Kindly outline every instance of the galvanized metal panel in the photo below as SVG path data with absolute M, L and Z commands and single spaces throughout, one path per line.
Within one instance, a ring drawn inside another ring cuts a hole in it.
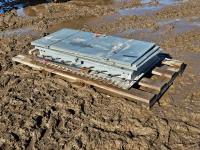
M 96 72 L 103 71 L 106 77 L 112 75 L 117 75 L 116 80 L 113 76 L 112 78 L 116 83 L 120 82 L 123 87 L 126 88 L 131 86 L 159 61 L 160 61 L 157 55 L 161 51 L 160 48 L 153 43 L 122 38 L 118 37 L 100 35 L 102 36 L 97 36 L 93 33 L 88 32 L 84 32 L 76 30 L 64 29 L 33 42 L 32 43 L 36 48 L 40 50 L 40 56 L 49 58 L 60 63 L 70 62 L 70 64 L 80 67 L 84 67 L 91 68 L 92 66 L 92 71 Z M 127 79 L 127 83 L 125 82 Z
M 145 59 L 146 58 L 142 56 L 146 55 L 149 51 L 151 51 L 155 45 L 154 43 L 145 42 L 141 41 L 133 40 L 131 41 L 129 41 L 125 44 L 127 44 L 127 47 L 123 49 L 117 53 L 116 53 L 109 58 L 113 60 L 113 61 L 117 61 L 123 63 L 129 63 L 131 65 L 136 65 L 138 60 L 142 59 L 141 61 Z
M 63 52 L 67 52 L 73 54 L 77 54 L 90 57 L 93 56 L 97 55 L 98 51 L 96 48 L 94 52 L 94 48 L 89 42 L 94 38 L 90 32 L 78 32 L 80 33 L 71 36 L 71 37 L 64 39 L 63 40 L 51 45 L 49 48 L 52 49 L 57 50 Z
M 65 39 L 79 32 L 78 30 L 67 29 L 63 29 L 61 30 L 60 30 L 51 34 L 40 39 L 36 40 L 32 42 L 31 41 L 31 45 L 43 47 L 49 47 L 51 45 L 63 40 L 64 39 Z
M 139 59 L 133 64 L 136 65 L 137 68 L 140 66 L 146 61 L 150 59 L 154 56 L 158 54 L 159 52 L 160 54 L 160 49 L 159 48 L 161 47 L 157 46 L 154 47 Z
M 59 31 L 34 42 L 31 44 L 38 46 L 44 47 L 48 47 L 51 49 L 69 53 L 74 54 L 80 57 L 84 57 L 92 59 L 96 61 L 97 60 L 104 63 L 111 63 L 115 64 L 122 65 L 121 67 L 124 67 L 124 65 L 129 66 L 137 66 L 133 63 L 135 63 L 141 58 L 145 59 L 141 56 L 143 56 L 150 51 L 155 44 L 153 43 L 139 41 L 116 37 L 110 36 L 94 36 L 94 34 L 89 32 L 85 32 L 68 29 L 64 29 L 60 31 Z

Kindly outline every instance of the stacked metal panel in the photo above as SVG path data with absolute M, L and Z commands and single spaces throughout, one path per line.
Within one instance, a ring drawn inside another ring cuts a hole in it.
M 161 51 L 159 46 L 157 46 L 153 43 L 146 42 L 142 41 L 111 36 L 99 35 L 93 33 L 76 30 L 68 29 L 63 29 L 54 33 L 32 42 L 36 49 L 40 51 L 39 57 L 50 59 L 55 62 L 61 63 L 65 63 L 67 65 L 72 65 L 80 68 L 84 67 L 87 68 L 91 68 L 93 74 L 98 74 L 101 76 L 114 79 L 122 88 L 128 88 L 130 87 L 159 61 L 160 61 L 158 55 Z M 126 83 L 124 82 L 121 81 L 126 81 Z

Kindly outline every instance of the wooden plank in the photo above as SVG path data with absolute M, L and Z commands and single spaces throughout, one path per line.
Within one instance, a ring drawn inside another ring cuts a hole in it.
M 171 79 L 163 76 L 153 75 L 150 77 L 150 79 L 152 83 L 148 86 L 144 86 L 140 84 L 140 88 L 139 86 L 138 88 L 147 92 L 156 94 L 157 96 L 169 82 Z M 161 87 L 158 91 L 158 88 L 154 88 L 150 87 L 149 86 L 153 85 L 152 84 L 156 86 L 159 85 L 159 87 Z
M 165 68 L 161 66 L 162 67 L 157 67 L 152 70 L 152 74 L 153 74 L 166 77 L 168 78 L 172 78 L 176 73 L 177 75 L 177 72 L 170 70 L 166 70 L 166 68 Z
M 178 73 L 175 73 L 172 77 L 171 79 L 170 77 L 168 81 L 166 85 L 165 83 L 165 85 L 162 89 L 156 96 L 156 98 L 155 98 L 151 100 L 150 99 L 149 107 L 150 105 L 150 109 L 162 96 L 168 89 L 173 83 L 173 82 L 178 75 Z
M 157 95 L 161 92 L 160 91 L 146 87 L 142 86 L 141 86 L 139 87 L 138 88 L 138 89 L 143 91 Z
M 177 69 L 178 74 L 180 74 L 181 75 L 184 71 L 186 67 L 186 63 L 185 65 L 182 61 L 171 59 L 165 58 L 167 59 L 164 59 L 161 63 L 172 67 Z
M 166 66 L 166 70 L 168 70 L 174 72 L 179 72 L 179 69 L 181 68 L 178 68 Z
M 69 74 L 66 72 L 60 71 L 59 69 L 55 69 L 51 68 L 48 66 L 41 65 L 39 64 L 35 64 L 33 58 L 28 57 L 30 56 L 22 55 L 18 55 L 12 59 L 13 61 L 21 63 L 30 67 L 35 68 L 39 70 L 44 70 L 51 73 L 55 74 L 63 78 L 65 78 L 69 81 L 75 83 L 84 83 L 88 85 L 91 85 L 99 89 L 101 89 L 105 92 L 115 94 L 113 95 L 118 96 L 126 98 L 132 100 L 137 100 L 144 103 L 149 104 L 150 101 L 155 98 L 155 94 L 153 94 L 139 90 L 136 89 L 126 90 L 110 86 L 111 85 L 106 85 L 98 83 L 96 81 L 85 79 L 79 76 L 80 77 L 73 75 Z
M 96 86 L 93 87 L 99 92 L 110 95 L 116 97 L 122 97 L 132 101 L 138 102 L 137 101 L 145 104 L 149 104 L 147 105 L 149 106 L 151 100 L 156 98 L 156 95 L 152 93 L 151 93 L 141 90 L 134 88 L 128 89 L 130 90 L 125 90 L 121 89 L 118 91 L 114 90 L 114 92 L 110 90 L 109 91 L 106 87 L 106 89 Z M 123 91 L 127 94 L 124 94 L 120 91 Z
M 165 82 L 162 82 L 158 80 L 154 80 L 149 78 L 145 78 L 145 77 L 141 79 L 138 84 L 141 86 L 145 87 L 159 91 L 160 91 L 165 84 Z
M 131 88 L 129 91 L 129 93 L 130 93 L 134 95 L 138 95 L 136 96 L 140 97 L 141 101 L 145 103 L 149 103 L 152 99 L 156 98 L 155 95 L 156 94 L 151 93 L 141 90 L 135 88 Z
M 160 63 L 173 67 L 177 67 L 178 69 L 181 65 L 185 64 L 184 63 L 178 60 L 166 58 Z
M 150 99 L 149 106 L 150 108 L 158 101 L 167 90 L 170 86 L 172 84 L 166 84 L 163 88 L 156 96 L 156 98 L 155 98 L 151 100 Z M 172 82 L 171 81 L 171 83 L 172 83 Z
M 42 66 L 32 63 L 33 60 L 27 56 L 23 55 L 19 55 L 13 58 L 11 59 L 16 62 L 21 63 L 28 66 L 38 70 L 44 70 L 48 72 L 50 72 L 57 75 L 62 76 L 66 78 L 71 82 L 77 82 L 77 78 L 76 78 L 72 76 L 70 76 L 61 72 L 57 72 L 56 70 L 50 68 L 46 68 Z

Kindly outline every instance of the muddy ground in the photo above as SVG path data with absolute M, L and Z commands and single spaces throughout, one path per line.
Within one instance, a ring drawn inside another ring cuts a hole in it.
M 38 4 L 15 10 L 9 11 L 4 14 L 0 14 L 0 114 L 0 149 L 115 149 L 161 149 L 165 150 L 172 149 L 200 149 L 200 4 L 199 0 L 160 0 L 156 1 L 146 0 L 122 0 L 108 1 L 73 0 L 69 2 L 59 3 Z M 144 106 L 121 98 L 111 97 L 107 95 L 97 92 L 93 89 L 86 86 L 82 87 L 73 86 L 69 83 L 48 74 L 42 74 L 29 68 L 14 64 L 10 59 L 17 54 L 26 54 L 31 47 L 30 42 L 47 34 L 55 31 L 63 27 L 67 27 L 89 31 L 154 42 L 158 44 L 168 53 L 176 59 L 183 61 L 188 65 L 182 77 L 179 77 L 166 93 L 154 107 L 150 110 Z

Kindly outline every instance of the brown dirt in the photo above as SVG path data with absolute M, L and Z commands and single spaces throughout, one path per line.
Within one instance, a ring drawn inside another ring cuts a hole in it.
M 200 12 L 199 10 L 200 4 L 198 0 L 191 1 L 189 1 L 180 5 L 173 6 L 167 7 L 156 13 L 156 17 L 164 19 L 162 18 L 173 18 L 182 17 L 191 16 L 189 17 L 196 16 L 200 16 Z
M 197 0 L 193 0 L 174 6 L 175 4 L 170 5 L 150 15 L 144 16 L 133 15 L 131 16 L 117 16 L 116 19 L 107 20 L 101 24 L 98 23 L 103 18 L 97 16 L 107 15 L 116 16 L 114 12 L 125 4 L 115 7 L 110 3 L 100 3 L 94 4 L 87 1 L 78 3 L 73 1 L 65 3 L 42 4 L 25 8 L 25 12 L 29 11 L 29 16 L 21 17 L 17 15 L 16 11 L 12 11 L 0 16 L 0 55 L 0 149 L 111 149 L 200 149 L 200 70 L 199 66 L 200 62 L 200 26 L 186 26 L 176 22 L 160 25 L 159 22 L 168 19 L 186 19 L 188 16 L 191 24 L 194 19 L 190 17 L 196 17 L 195 21 L 200 18 L 200 6 Z M 182 77 L 179 77 L 167 92 L 153 108 L 149 110 L 144 106 L 124 99 L 112 97 L 95 91 L 95 90 L 86 86 L 78 87 L 48 74 L 39 72 L 23 66 L 14 64 L 10 59 L 14 56 L 22 53 L 26 54 L 31 47 L 30 42 L 35 39 L 44 36 L 47 32 L 52 31 L 52 26 L 68 27 L 68 23 L 61 25 L 63 21 L 67 22 L 72 21 L 75 28 L 91 31 L 113 34 L 130 38 L 142 39 L 158 43 L 163 49 L 174 57 L 185 62 L 188 65 Z M 11 34 L 5 34 L 12 29 L 22 29 L 22 31 Z M 34 30 L 29 33 L 20 33 L 27 27 Z M 136 28 L 137 32 L 129 31 Z M 184 30 L 177 30 L 182 26 Z M 91 20 L 96 21 L 97 23 L 91 23 Z
M 87 27 L 85 25 L 85 28 L 90 30 L 92 32 L 96 32 L 109 34 L 113 34 L 117 32 L 120 32 L 125 31 L 129 29 L 136 28 L 145 29 L 143 28 L 148 28 L 152 30 L 155 30 L 159 27 L 155 24 L 157 23 L 149 17 L 145 17 L 137 16 L 133 15 L 133 16 L 122 17 L 116 18 L 117 19 L 113 22 L 109 22 L 109 23 L 98 26 L 90 27 L 91 26 Z

